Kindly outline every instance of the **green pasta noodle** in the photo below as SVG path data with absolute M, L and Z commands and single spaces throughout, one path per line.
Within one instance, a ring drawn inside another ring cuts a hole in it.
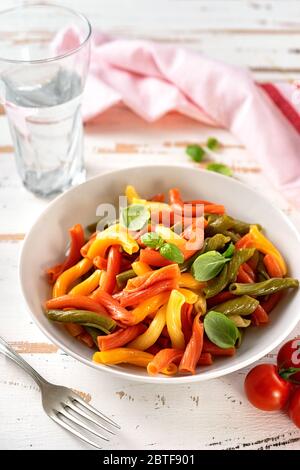
M 66 323 L 76 323 L 81 325 L 95 328 L 100 330 L 108 334 L 115 328 L 116 322 L 112 319 L 103 315 L 91 311 L 83 310 L 78 310 L 73 309 L 69 310 L 50 310 L 45 313 L 50 320 L 54 321 Z
M 204 290 L 207 299 L 208 298 L 212 297 L 224 289 L 228 284 L 233 282 L 236 279 L 239 267 L 251 257 L 253 256 L 255 249 L 251 248 L 252 249 L 243 249 L 235 251 L 232 258 L 228 264 L 224 266 L 224 267 L 220 274 L 212 280 L 208 281 L 207 286 Z
M 216 218 L 209 217 L 208 222 L 209 224 L 207 228 L 207 233 L 211 235 L 218 233 L 224 233 L 229 230 L 236 233 L 240 235 L 244 235 L 249 232 L 250 228 L 250 224 L 240 220 L 234 218 L 226 214 L 225 215 L 214 217 Z M 261 230 L 261 226 L 258 224 L 255 225 Z
M 239 241 L 241 237 L 239 234 L 232 232 L 234 231 L 229 230 L 225 230 L 223 233 L 223 235 L 228 236 L 234 244 L 237 243 L 238 239 Z
M 264 255 L 261 253 L 258 254 L 259 258 L 257 266 L 258 277 L 258 281 L 262 281 L 270 279 L 270 277 L 267 272 L 263 261 Z
M 207 286 L 204 289 L 204 291 L 206 298 L 210 298 L 214 296 L 223 290 L 226 286 L 228 282 L 228 264 L 226 264 L 219 275 L 213 279 L 207 282 Z
M 245 328 L 251 325 L 251 319 L 246 319 L 243 317 L 239 315 L 229 315 L 228 318 L 235 323 L 235 325 L 239 328 Z
M 206 238 L 203 245 L 202 249 L 200 250 L 186 261 L 179 265 L 181 273 L 182 272 L 184 272 L 190 269 L 190 268 L 194 262 L 198 257 L 200 255 L 209 251 L 214 251 L 212 250 L 218 251 L 224 248 L 224 247 L 230 240 L 230 238 L 225 236 L 222 234 L 216 234 L 215 236 Z
M 133 269 L 128 269 L 130 270 L 124 271 L 116 276 L 116 281 L 119 288 L 124 288 L 128 280 L 137 276 Z
M 249 315 L 253 313 L 259 304 L 259 301 L 247 295 L 242 296 L 235 299 L 232 299 L 217 305 L 210 310 L 213 310 L 222 313 L 226 315 Z
M 86 326 L 84 326 L 84 327 L 88 334 L 89 333 L 92 338 L 95 345 L 98 349 L 98 346 L 97 337 L 101 334 L 98 329 L 92 327 Z
M 234 283 L 230 285 L 229 289 L 233 294 L 238 295 L 249 295 L 262 296 L 269 295 L 284 289 L 291 288 L 299 288 L 299 282 L 297 279 L 289 278 L 273 278 L 268 280 L 256 283 Z
M 225 245 L 230 241 L 230 237 L 226 236 L 222 234 L 217 234 L 212 237 L 206 239 L 206 243 L 203 252 L 204 253 L 215 250 L 215 251 L 219 251 L 224 248 Z
M 250 259 L 253 255 L 255 251 L 255 248 L 248 248 L 244 249 L 238 250 L 235 251 L 231 260 L 228 264 L 228 273 L 227 284 L 231 283 L 235 281 L 238 273 L 239 268 L 242 264 Z

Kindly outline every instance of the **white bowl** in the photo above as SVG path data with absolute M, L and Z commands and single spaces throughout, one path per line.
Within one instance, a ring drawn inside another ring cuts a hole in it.
M 101 371 L 105 371 L 116 376 L 143 382 L 162 383 L 185 383 L 201 381 L 218 377 L 238 370 L 256 361 L 273 349 L 288 336 L 300 319 L 300 295 L 295 291 L 290 291 L 272 313 L 270 322 L 266 327 L 250 328 L 246 333 L 242 345 L 234 357 L 217 359 L 212 366 L 200 368 L 194 376 L 158 377 L 149 377 L 144 369 L 135 367 L 109 366 L 93 363 L 91 350 L 67 334 L 61 326 L 48 320 L 43 312 L 42 304 L 50 295 L 50 290 L 45 277 L 45 269 L 62 259 L 68 238 L 68 228 L 75 223 L 86 225 L 95 220 L 96 208 L 101 201 L 115 203 L 127 184 L 133 184 L 144 198 L 158 192 L 167 192 L 170 187 L 179 187 L 185 199 L 205 199 L 224 204 L 230 215 L 254 223 L 260 223 L 265 229 L 268 236 L 280 250 L 287 261 L 290 275 L 300 279 L 300 265 L 299 234 L 287 217 L 266 199 L 252 189 L 234 179 L 211 172 L 184 167 L 146 166 L 120 170 L 98 176 L 68 191 L 50 203 L 35 223 L 25 238 L 20 260 L 20 277 L 23 294 L 28 307 L 37 325 L 59 348 L 80 361 Z

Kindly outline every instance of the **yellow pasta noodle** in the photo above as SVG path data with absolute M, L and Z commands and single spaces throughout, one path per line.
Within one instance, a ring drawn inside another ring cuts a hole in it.
M 90 270 L 93 265 L 93 261 L 87 258 L 84 258 L 75 265 L 63 272 L 57 279 L 54 285 L 53 290 L 53 297 L 58 297 L 66 294 L 72 284 L 73 283 L 84 274 L 85 274 Z
M 179 280 L 179 287 L 186 288 L 194 290 L 199 290 L 204 288 L 206 284 L 207 283 L 200 282 L 195 279 L 192 275 L 191 273 L 182 273 Z
M 172 343 L 172 347 L 178 349 L 185 349 L 185 342 L 181 324 L 181 309 L 186 300 L 184 295 L 176 289 L 172 290 L 168 303 L 166 315 L 166 322 L 169 335 Z
M 143 262 L 139 261 L 135 261 L 137 262 L 133 262 L 131 266 L 136 275 L 139 276 L 151 271 L 152 271 L 151 267 L 147 264 Z
M 140 197 L 136 190 L 134 186 L 130 185 L 127 185 L 125 191 L 125 196 L 127 197 L 129 205 L 130 204 L 132 204 L 135 197 L 136 199 L 140 198 Z
M 144 320 L 147 316 L 152 314 L 156 312 L 161 306 L 168 302 L 169 297 L 171 292 L 163 292 L 156 295 L 140 303 L 137 307 L 132 310 L 132 314 L 134 319 L 134 325 Z
M 95 270 L 88 278 L 83 281 L 72 288 L 68 293 L 68 294 L 73 295 L 88 295 L 99 286 L 100 279 L 102 271 L 100 270 Z
M 198 294 L 195 293 L 188 289 L 183 288 L 179 288 L 178 290 L 185 298 L 185 302 L 187 302 L 189 304 L 194 304 L 197 302 L 198 298 Z
M 167 305 L 163 305 L 158 311 L 149 326 L 147 330 L 130 343 L 129 343 L 128 347 L 133 348 L 140 350 L 146 350 L 156 342 L 160 335 L 166 323 L 166 315 Z
M 151 362 L 154 357 L 152 354 L 141 351 L 131 348 L 122 347 L 104 351 L 94 353 L 93 358 L 94 362 L 113 365 L 125 363 L 147 368 L 148 364 Z M 177 371 L 177 366 L 174 364 L 170 364 L 168 367 L 162 370 L 162 373 L 166 375 L 174 375 Z
M 109 227 L 105 230 L 99 233 L 96 238 L 93 242 L 89 249 L 87 254 L 87 258 L 92 259 L 97 256 L 104 256 L 108 247 L 112 245 L 121 245 L 125 252 L 129 254 L 133 254 L 139 250 L 139 245 L 129 233 L 126 229 L 119 224 L 116 224 Z

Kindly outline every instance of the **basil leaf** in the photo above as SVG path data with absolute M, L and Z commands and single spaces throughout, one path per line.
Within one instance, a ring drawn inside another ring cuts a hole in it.
M 204 318 L 204 329 L 206 334 L 210 340 L 212 342 L 221 348 L 227 348 L 234 347 L 236 342 L 239 337 L 239 331 L 233 321 L 229 319 L 223 314 L 219 312 L 214 311 L 210 311 Z
M 234 244 L 232 243 L 230 243 L 230 244 L 225 251 L 225 252 L 222 253 L 222 256 L 226 258 L 230 258 L 232 257 L 235 250 Z
M 165 258 L 179 264 L 184 262 L 184 256 L 180 249 L 175 245 L 170 243 L 165 243 L 159 250 L 161 255 Z
M 220 146 L 220 142 L 216 139 L 218 138 L 213 137 L 209 137 L 207 140 L 206 145 L 210 150 L 215 150 L 219 148 Z
M 212 279 L 218 275 L 226 263 L 230 261 L 230 258 L 225 258 L 218 252 L 213 250 L 198 256 L 192 265 L 191 270 L 193 276 L 196 280 L 201 281 L 206 281 Z
M 140 237 L 143 244 L 151 248 L 156 249 L 161 247 L 164 243 L 164 241 L 160 235 L 154 232 L 148 232 L 150 233 L 146 233 Z
M 139 230 L 143 228 L 150 218 L 150 213 L 148 209 L 144 205 L 140 204 L 133 204 L 123 209 L 122 211 L 120 220 L 122 224 L 130 230 Z
M 226 165 L 221 163 L 210 163 L 206 165 L 206 169 L 210 171 L 216 172 L 222 174 L 226 176 L 232 176 L 233 174 L 232 170 Z
M 189 145 L 186 147 L 186 151 L 187 155 L 189 155 L 193 161 L 198 162 L 198 163 L 202 161 L 205 155 L 205 150 L 197 144 L 192 144 L 194 145 Z

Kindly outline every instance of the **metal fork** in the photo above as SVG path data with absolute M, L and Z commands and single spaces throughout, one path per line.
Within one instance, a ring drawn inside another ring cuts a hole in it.
M 79 395 L 67 387 L 55 385 L 47 381 L 36 371 L 0 336 L 0 352 L 12 360 L 24 370 L 35 380 L 41 391 L 43 408 L 47 415 L 58 424 L 85 442 L 99 449 L 102 449 L 97 442 L 91 439 L 80 430 L 83 430 L 96 436 L 105 441 L 109 441 L 105 434 L 99 433 L 99 428 L 108 433 L 115 434 L 107 425 L 115 428 L 120 429 L 120 426 L 109 418 L 82 399 Z

